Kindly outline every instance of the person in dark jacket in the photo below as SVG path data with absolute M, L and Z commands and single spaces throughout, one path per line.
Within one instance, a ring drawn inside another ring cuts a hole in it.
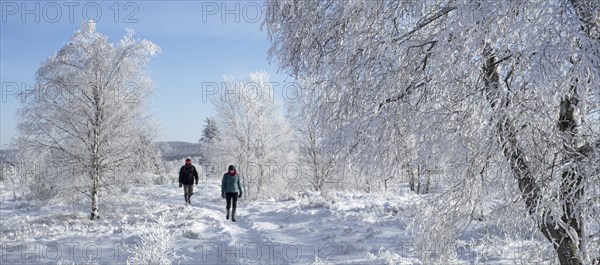
M 185 165 L 181 167 L 179 174 L 179 185 L 180 189 L 183 185 L 184 191 L 184 197 L 187 204 L 191 205 L 190 197 L 193 195 L 193 191 L 194 179 L 197 186 L 198 182 L 198 173 L 196 169 L 192 163 L 191 158 L 187 157 L 185 161 Z
M 237 205 L 237 199 L 242 196 L 242 187 L 240 184 L 240 176 L 236 174 L 236 169 L 234 165 L 230 165 L 228 168 L 228 172 L 223 175 L 221 188 L 222 198 L 226 198 L 226 208 L 227 212 L 226 219 L 229 219 L 230 213 L 230 208 L 232 208 L 231 216 L 231 220 L 236 223 L 235 217 Z

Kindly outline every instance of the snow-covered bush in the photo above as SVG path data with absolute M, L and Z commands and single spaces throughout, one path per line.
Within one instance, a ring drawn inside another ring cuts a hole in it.
M 16 164 L 15 157 L 13 156 L 2 154 L 0 157 L 0 182 L 9 187 L 12 192 L 12 196 L 14 200 L 17 200 L 18 196 L 23 194 L 22 181 L 19 177 L 18 170 L 18 165 Z
M 179 254 L 179 248 L 174 233 L 169 231 L 163 214 L 156 222 L 148 222 L 143 226 L 146 230 L 141 231 L 137 234 L 140 238 L 139 242 L 131 246 L 125 246 L 125 248 L 129 253 L 127 260 L 127 264 L 169 264 L 178 259 L 186 259 L 186 257 Z
M 328 193 L 320 192 L 306 191 L 295 193 L 296 195 L 295 200 L 298 201 L 302 209 L 326 208 L 330 208 L 335 202 L 335 198 Z
M 370 252 L 368 254 L 373 262 L 380 261 L 384 263 L 385 264 L 399 264 L 402 259 L 402 257 L 393 251 L 382 247 L 378 251 L 377 255 L 374 254 Z

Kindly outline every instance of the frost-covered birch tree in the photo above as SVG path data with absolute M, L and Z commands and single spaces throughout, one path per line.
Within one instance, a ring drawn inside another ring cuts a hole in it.
M 438 237 L 443 242 L 453 243 L 464 224 L 469 224 L 475 210 L 485 200 L 502 200 L 501 206 L 486 210 L 492 214 L 507 208 L 526 212 L 539 234 L 551 243 L 561 264 L 588 264 L 599 260 L 600 206 L 600 124 L 598 118 L 600 114 L 600 2 L 576 0 L 540 1 L 323 1 L 282 0 L 269 2 L 265 21 L 272 43 L 270 53 L 283 69 L 300 78 L 309 78 L 334 85 L 323 87 L 321 93 L 329 98 L 334 94 L 335 102 L 321 102 L 322 126 L 328 129 L 329 142 L 346 142 L 344 153 L 366 173 L 379 174 L 377 161 L 389 161 L 391 166 L 403 164 L 391 162 L 409 159 L 411 163 L 421 165 L 440 164 L 444 169 L 444 178 L 436 181 L 447 183 L 445 192 L 430 204 L 433 218 L 422 218 L 422 231 Z M 490 185 L 494 185 L 494 192 L 486 193 Z
M 267 74 L 263 72 L 253 72 L 245 79 L 227 78 L 224 83 L 224 87 L 221 94 L 213 97 L 212 101 L 217 111 L 217 123 L 221 139 L 216 147 L 221 167 L 224 171 L 227 164 L 237 164 L 238 171 L 241 175 L 246 196 L 254 198 L 283 189 L 274 189 L 287 185 L 290 180 L 296 180 L 299 169 L 297 165 L 291 162 L 293 149 L 290 141 L 291 130 L 283 118 L 280 104 L 274 97 L 272 85 Z
M 91 209 L 90 219 L 99 219 L 100 194 L 117 185 L 132 183 L 135 175 L 142 172 L 154 170 L 157 156 L 152 144 L 153 132 L 145 107 L 152 88 L 151 81 L 145 72 L 145 68 L 152 57 L 159 52 L 158 46 L 146 40 L 138 40 L 131 30 L 116 44 L 110 43 L 106 36 L 96 31 L 95 22 L 86 22 L 58 52 L 50 56 L 37 70 L 35 87 L 26 95 L 28 99 L 19 111 L 18 135 L 16 146 L 24 158 L 38 158 L 27 162 L 26 167 L 37 167 L 32 184 L 46 187 L 47 193 L 60 198 L 80 199 L 82 195 L 90 199 Z
M 326 149 L 324 143 L 326 130 L 320 124 L 318 120 L 320 116 L 319 111 L 318 100 L 314 97 L 319 96 L 319 93 L 315 93 L 319 88 L 319 84 L 308 81 L 298 81 L 297 95 L 294 95 L 295 100 L 286 103 L 287 110 L 286 117 L 290 125 L 294 132 L 294 141 L 297 148 L 297 160 L 301 169 L 301 176 L 306 182 L 308 187 L 316 191 L 322 191 L 328 183 L 338 186 L 342 180 L 337 169 L 336 160 L 338 153 L 334 150 Z

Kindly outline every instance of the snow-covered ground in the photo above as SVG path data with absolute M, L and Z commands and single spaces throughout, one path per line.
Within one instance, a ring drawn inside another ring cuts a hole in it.
M 255 201 L 240 200 L 238 207 L 237 223 L 225 219 L 224 200 L 220 198 L 220 187 L 217 180 L 210 180 L 196 186 L 192 207 L 183 205 L 183 192 L 176 184 L 158 185 L 129 190 L 124 197 L 103 201 L 101 219 L 97 221 L 88 220 L 85 205 L 47 205 L 22 201 L 13 201 L 10 193 L 0 184 L 1 193 L 0 216 L 0 239 L 2 243 L 1 264 L 59 263 L 64 264 L 103 264 L 126 263 L 128 254 L 124 246 L 136 244 L 147 230 L 148 224 L 156 222 L 160 216 L 164 216 L 167 230 L 175 236 L 181 254 L 188 258 L 176 260 L 175 264 L 420 264 L 430 264 L 423 255 L 435 255 L 435 252 L 419 251 L 407 228 L 410 214 L 410 205 L 416 201 L 417 196 L 408 191 L 370 194 L 352 194 L 340 192 L 326 194 L 308 193 L 295 193 L 286 199 Z M 481 263 L 492 264 L 513 264 L 514 260 L 501 258 Z M 474 262 L 464 256 L 455 263 L 469 263 Z

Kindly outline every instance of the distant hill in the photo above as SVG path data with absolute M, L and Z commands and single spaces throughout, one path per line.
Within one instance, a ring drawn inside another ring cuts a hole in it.
M 195 157 L 199 156 L 200 148 L 200 143 L 193 143 L 177 141 L 168 141 L 166 142 L 157 142 L 155 143 L 160 151 L 163 159 L 167 161 L 178 160 L 183 159 L 188 156 Z M 14 150 L 0 150 L 0 162 L 10 162 L 5 159 L 10 157 L 14 154 Z
M 157 142 L 155 143 L 159 149 L 161 153 L 163 159 L 168 161 L 175 160 L 183 159 L 188 156 L 199 156 L 200 148 L 200 143 L 193 143 L 177 141 L 169 141 L 167 142 Z
M 12 150 L 4 149 L 6 150 L 0 150 L 0 163 L 9 163 L 14 161 L 8 161 L 13 159 L 12 156 L 13 156 L 15 152 Z

